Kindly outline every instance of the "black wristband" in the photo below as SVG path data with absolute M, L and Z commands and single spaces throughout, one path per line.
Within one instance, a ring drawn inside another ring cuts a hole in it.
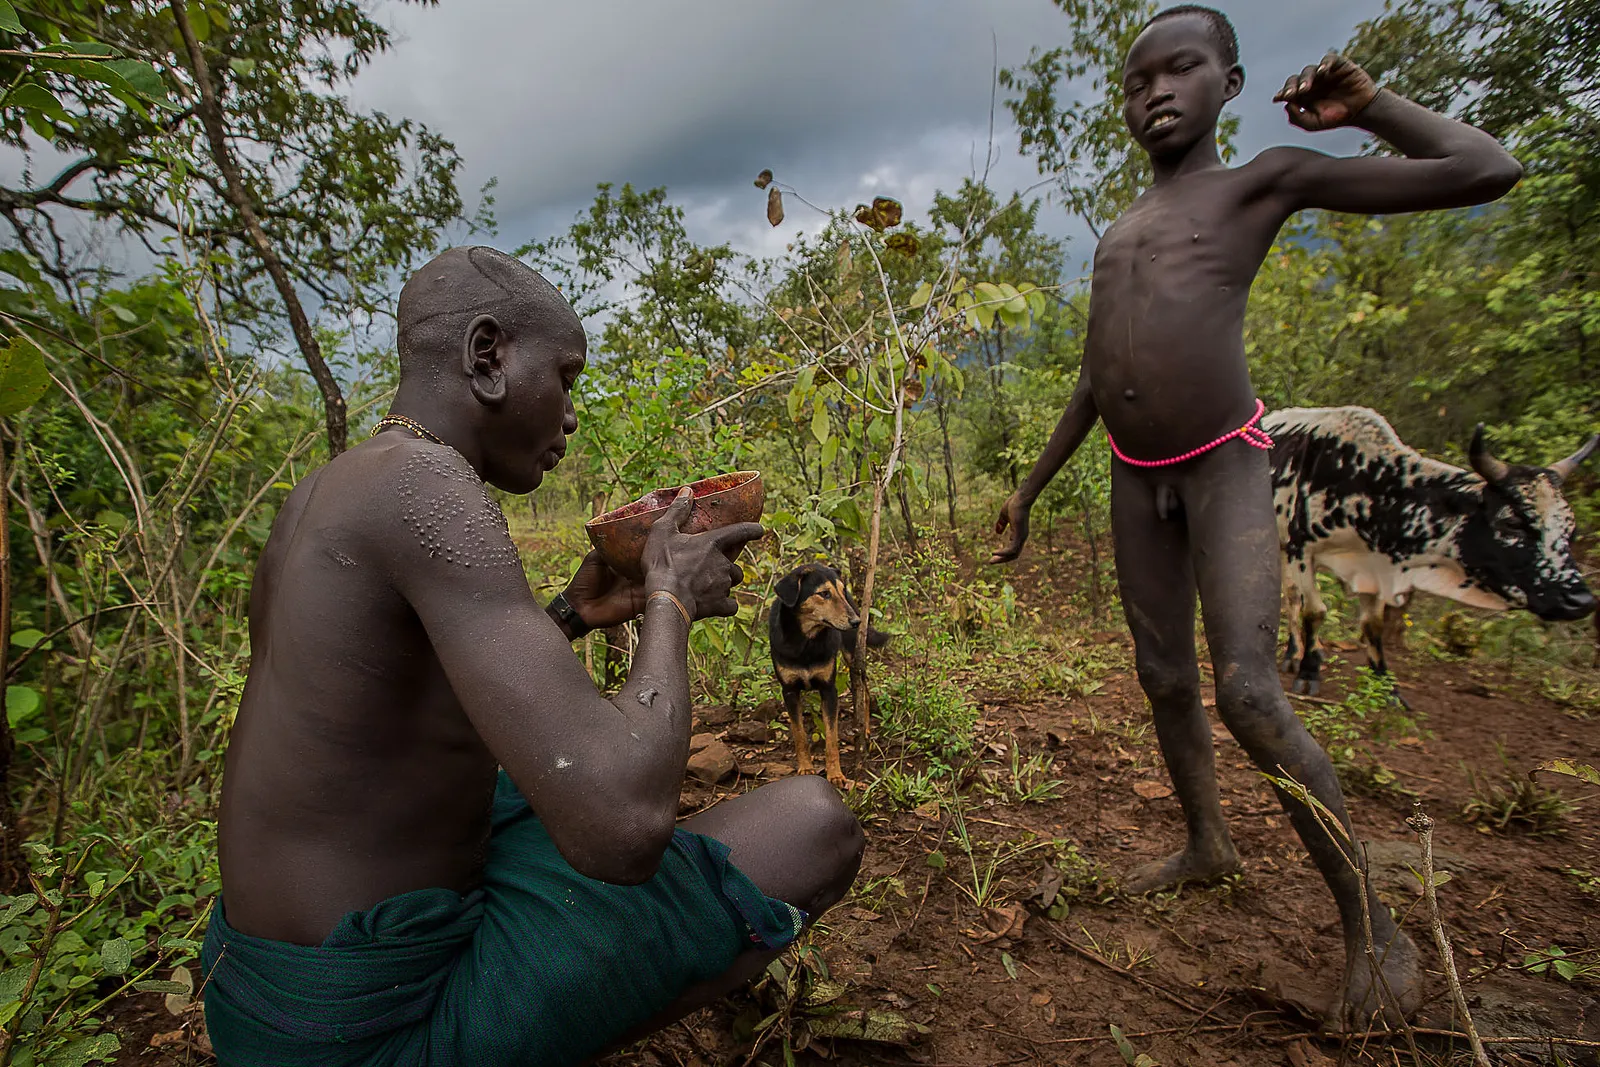
M 573 641 L 584 636 L 592 630 L 566 598 L 564 592 L 557 594 L 547 607 L 561 626 L 566 629 Z

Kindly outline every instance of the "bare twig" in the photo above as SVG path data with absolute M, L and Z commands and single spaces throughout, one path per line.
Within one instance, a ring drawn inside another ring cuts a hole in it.
M 1419 799 L 1414 806 L 1414 812 L 1408 823 L 1417 835 L 1422 853 L 1422 871 L 1423 889 L 1429 912 L 1431 932 L 1443 963 L 1448 986 L 1466 1033 L 1477 1067 L 1489 1067 L 1489 1062 L 1482 1042 L 1477 1033 L 1454 962 L 1452 948 L 1444 930 L 1437 900 L 1432 841 L 1434 822 L 1423 810 Z

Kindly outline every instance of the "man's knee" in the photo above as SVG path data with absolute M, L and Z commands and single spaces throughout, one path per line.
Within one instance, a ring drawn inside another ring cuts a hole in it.
M 767 788 L 782 788 L 793 846 L 799 854 L 808 857 L 808 866 L 816 874 L 810 901 L 795 903 L 814 917 L 837 903 L 848 893 L 861 864 L 865 840 L 860 822 L 845 803 L 837 790 L 819 775 L 801 775 L 778 782 Z
M 1199 699 L 1199 680 L 1197 667 L 1192 663 L 1171 662 L 1141 657 L 1137 663 L 1137 672 L 1140 685 L 1153 705 L 1166 705 L 1191 704 Z

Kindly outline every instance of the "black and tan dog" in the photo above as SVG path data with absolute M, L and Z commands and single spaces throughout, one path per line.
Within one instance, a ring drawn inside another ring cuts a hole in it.
M 850 658 L 852 674 L 855 668 L 854 655 L 860 617 L 838 572 L 825 564 L 804 564 L 785 575 L 778 583 L 768 619 L 772 659 L 790 721 L 799 774 L 813 773 L 808 730 L 800 704 L 803 692 L 814 691 L 820 694 L 823 716 L 826 776 L 836 787 L 845 784 L 839 753 L 836 671 L 840 651 Z M 883 646 L 889 637 L 868 627 L 868 644 L 873 647 Z

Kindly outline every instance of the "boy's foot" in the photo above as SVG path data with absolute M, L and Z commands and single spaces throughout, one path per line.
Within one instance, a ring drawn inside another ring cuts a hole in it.
M 1240 871 L 1241 867 L 1237 854 L 1229 843 L 1225 848 L 1205 853 L 1185 850 L 1165 859 L 1143 865 L 1131 871 L 1124 881 L 1126 891 L 1136 895 L 1173 887 L 1183 882 L 1205 882 Z
M 1339 1022 L 1342 1028 L 1353 1031 L 1363 1031 L 1389 1025 L 1397 1025 L 1415 1012 L 1421 1002 L 1422 982 L 1419 952 L 1416 945 L 1405 932 L 1396 930 L 1386 948 L 1382 943 L 1376 944 L 1376 953 L 1385 983 L 1376 983 L 1364 947 L 1358 944 L 1347 947 L 1345 991 Z

